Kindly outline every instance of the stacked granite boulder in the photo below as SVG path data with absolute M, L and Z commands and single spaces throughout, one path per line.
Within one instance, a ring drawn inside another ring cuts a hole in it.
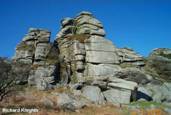
M 46 88 L 48 83 L 49 84 L 53 82 L 55 76 L 51 75 L 54 74 L 55 74 L 56 64 L 58 54 L 57 49 L 51 42 L 50 44 L 50 32 L 46 30 L 33 28 L 30 28 L 28 33 L 23 39 L 21 43 L 17 46 L 15 56 L 13 57 L 13 61 L 18 62 L 26 63 L 31 65 L 32 69 L 30 70 L 30 74 L 28 79 L 28 83 L 31 85 L 37 85 L 38 89 L 45 89 L 45 86 Z M 46 83 L 46 87 L 45 85 L 41 85 Z M 53 56 L 51 56 L 52 54 L 53 52 Z
M 17 45 L 16 49 L 16 53 L 13 59 L 13 60 L 17 61 L 21 61 L 25 63 L 36 63 L 36 62 L 40 64 L 39 62 L 40 60 L 40 62 L 44 60 L 46 55 L 47 55 L 48 51 L 48 47 L 50 47 L 49 44 L 50 46 L 49 42 L 50 38 L 50 32 L 46 31 L 47 30 L 42 30 L 38 29 L 30 28 L 28 34 L 23 38 L 22 42 L 18 45 Z
M 121 67 L 136 67 L 140 68 L 145 66 L 145 63 L 143 57 L 132 50 L 133 49 L 127 48 L 121 48 L 119 49 L 118 47 L 117 54 L 119 55 L 120 59 L 120 63 Z
M 113 74 L 114 70 L 115 72 L 115 67 L 120 68 L 117 66 L 113 64 L 118 64 L 118 60 L 115 51 L 115 46 L 108 40 L 104 38 L 105 34 L 105 32 L 101 23 L 101 22 L 94 18 L 92 14 L 88 12 L 82 12 L 75 18 L 65 18 L 62 22 L 62 26 L 61 30 L 57 35 L 57 41 L 59 45 L 59 48 L 61 57 L 63 57 L 64 63 L 70 63 L 70 65 L 68 65 L 71 69 L 69 73 L 72 73 L 71 78 L 72 79 L 80 81 L 86 76 L 97 76 Z
M 105 103 L 105 97 L 107 100 L 107 102 L 118 104 L 121 103 L 130 103 L 131 93 L 137 87 L 137 83 L 133 81 L 127 81 L 123 79 L 117 78 L 116 74 L 122 70 L 120 64 L 128 62 L 133 63 L 143 62 L 143 58 L 135 53 L 133 50 L 121 49 L 115 47 L 112 42 L 105 38 L 105 32 L 102 23 L 98 20 L 89 12 L 82 12 L 74 18 L 66 18 L 61 21 L 61 29 L 57 35 L 56 41 L 57 41 L 59 49 L 60 65 L 60 72 L 61 82 L 65 84 L 69 83 L 74 84 L 76 90 L 76 87 L 82 87 L 82 94 L 86 97 L 93 102 L 97 104 L 101 104 Z M 133 67 L 138 67 L 144 64 L 132 64 Z M 75 86 L 76 83 L 80 84 L 77 86 Z M 113 94 L 116 96 L 111 97 Z M 124 94 L 120 96 L 119 94 Z M 117 99 L 120 98 L 120 101 Z

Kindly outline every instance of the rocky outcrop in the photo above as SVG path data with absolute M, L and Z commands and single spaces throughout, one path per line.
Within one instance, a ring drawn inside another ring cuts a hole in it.
M 15 56 L 13 57 L 13 61 L 17 62 L 28 63 L 26 64 L 31 64 L 30 74 L 28 78 L 28 83 L 31 85 L 37 85 L 37 88 L 41 90 L 43 90 L 49 87 L 49 84 L 53 83 L 57 76 L 56 72 L 57 72 L 56 62 L 57 62 L 58 55 L 58 51 L 55 45 L 51 43 L 50 42 L 50 32 L 46 30 L 33 28 L 30 28 L 28 34 L 24 37 L 19 45 L 17 45 L 16 50 Z
M 79 15 L 74 18 L 66 18 L 61 21 L 61 29 L 59 33 L 57 35 L 57 41 L 59 46 L 60 56 L 62 61 L 60 62 L 63 67 L 61 67 L 61 76 L 64 82 L 66 83 L 70 81 L 70 80 L 76 82 L 83 82 L 84 77 L 89 77 L 106 76 L 113 76 L 113 75 L 116 71 L 121 70 L 120 64 L 127 66 L 140 67 L 144 66 L 144 64 L 142 56 L 137 55 L 133 50 L 124 48 L 122 49 L 116 48 L 111 41 L 107 40 L 105 37 L 105 32 L 102 23 L 94 17 L 91 13 L 87 12 L 81 12 Z
M 35 85 L 40 90 L 44 90 L 60 86 L 68 86 L 72 89 L 70 93 L 63 93 L 58 95 L 59 97 L 58 103 L 59 107 L 69 110 L 74 111 L 85 106 L 89 102 L 96 104 L 104 104 L 108 103 L 117 104 L 128 104 L 132 101 L 145 100 L 150 101 L 152 100 L 158 102 L 170 102 L 170 95 L 169 91 L 162 83 L 160 79 L 170 80 L 171 66 L 170 64 L 171 60 L 171 53 L 170 49 L 157 49 L 146 59 L 145 59 L 130 48 L 117 48 L 110 40 L 106 39 L 105 34 L 106 34 L 102 23 L 94 17 L 92 13 L 88 12 L 82 12 L 73 18 L 64 18 L 61 22 L 61 28 L 56 37 L 56 39 L 52 44 L 50 41 L 50 32 L 42 29 L 30 29 L 27 35 L 23 39 L 21 43 L 17 46 L 15 55 L 13 61 L 26 63 L 31 65 L 28 80 L 29 85 Z M 162 90 L 162 93 L 158 93 L 157 90 Z M 166 86 L 170 87 L 169 82 Z
M 154 76 L 156 76 L 156 77 L 169 81 L 167 80 L 171 81 L 171 49 L 163 48 L 158 48 L 160 49 L 155 49 L 150 55 L 147 60 L 146 66 L 146 70 Z
M 49 50 L 50 46 L 50 32 L 49 32 L 46 30 L 30 28 L 28 34 L 23 38 L 22 42 L 18 45 L 17 44 L 15 56 L 14 55 L 13 60 L 17 61 L 21 61 L 25 63 L 35 63 L 41 61 L 43 61 L 45 58 Z
M 171 83 L 167 82 L 158 84 L 151 83 L 147 84 L 144 86 L 140 86 L 138 89 L 138 91 L 137 100 L 142 99 L 144 99 L 148 101 L 152 101 L 160 103 L 163 102 L 170 103 L 171 101 L 171 92 L 170 94 L 171 88 Z
M 89 104 L 88 100 L 85 99 L 85 98 L 77 96 L 72 95 L 74 94 L 65 93 L 62 93 L 57 95 L 58 96 L 57 105 L 61 108 L 65 110 L 74 111 L 75 111 L 84 107 L 88 104 Z
M 104 96 L 103 95 L 100 88 L 96 86 L 86 86 L 82 88 L 82 90 L 83 96 L 84 96 L 91 101 L 96 104 L 105 104 Z
M 109 90 L 108 90 L 104 92 L 103 93 L 108 103 L 111 103 L 116 105 L 117 104 L 129 104 L 130 103 L 131 91 L 130 90 L 122 89 L 123 90 L 119 89 L 111 89 Z

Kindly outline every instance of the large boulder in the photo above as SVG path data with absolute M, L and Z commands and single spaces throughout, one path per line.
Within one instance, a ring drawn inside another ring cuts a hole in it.
M 114 76 L 119 78 L 131 81 L 133 81 L 139 84 L 145 84 L 149 83 L 152 79 L 152 77 L 149 77 L 151 76 L 145 73 L 143 73 L 145 72 L 136 68 L 126 68 L 124 69 L 123 69 L 117 72 Z
M 77 96 L 67 93 L 60 93 L 62 94 L 58 94 L 57 105 L 61 108 L 65 110 L 74 111 L 78 109 L 80 109 L 89 104 L 89 102 L 85 99 L 81 97 Z
M 85 86 L 84 88 L 83 86 L 82 92 L 83 96 L 84 96 L 91 101 L 96 104 L 104 104 L 105 102 L 104 97 L 99 87 L 95 86 Z
M 91 36 L 90 41 L 87 40 L 86 44 L 85 42 L 85 49 L 88 51 L 102 51 L 106 52 L 104 51 L 109 52 L 114 52 L 115 51 L 115 47 L 112 43 L 112 42 L 103 38 L 99 37 L 99 38 L 98 37 L 96 41 L 90 42 L 92 38 Z M 104 39 L 105 40 L 101 41 L 98 39 Z
M 114 88 L 125 89 L 129 90 L 133 90 L 139 85 L 137 83 L 132 81 L 128 81 L 123 79 L 113 77 L 109 77 L 108 80 L 108 84 L 107 85 Z
M 31 70 L 30 75 L 28 79 L 29 86 L 30 85 L 37 85 L 38 89 L 45 90 L 43 89 L 47 89 L 48 85 L 46 84 L 52 84 L 54 83 L 56 78 L 54 77 L 56 77 L 56 73 L 55 73 L 57 68 L 56 67 L 55 65 L 50 65 L 52 66 L 45 65 L 47 66 L 42 66 L 44 67 L 40 66 L 35 69 L 36 70 Z
M 131 91 L 130 90 L 122 89 L 111 89 L 103 92 L 104 96 L 106 99 L 108 103 L 117 104 L 129 104 L 130 102 L 131 95 Z
M 165 102 L 170 103 L 171 101 L 171 97 L 170 99 L 171 95 L 171 92 L 170 94 L 171 90 L 171 83 L 167 82 L 163 83 L 155 84 L 154 83 L 150 83 L 144 86 L 142 86 L 138 88 L 139 94 L 137 97 L 137 99 L 143 98 L 144 99 L 145 99 L 149 101 L 149 99 L 154 101 L 157 102 L 162 103 L 160 102 Z
M 44 43 L 38 43 L 35 51 L 35 61 L 45 60 L 48 53 L 50 49 L 50 44 Z

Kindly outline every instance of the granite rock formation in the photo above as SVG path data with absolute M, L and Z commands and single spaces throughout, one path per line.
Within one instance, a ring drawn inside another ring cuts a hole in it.
M 31 85 L 37 85 L 37 88 L 41 90 L 43 90 L 49 87 L 49 84 L 54 83 L 57 76 L 57 69 L 57 65 L 58 52 L 57 47 L 53 44 L 55 43 L 50 43 L 50 32 L 46 30 L 33 28 L 30 28 L 28 34 L 22 39 L 21 43 L 17 45 L 16 50 L 15 56 L 13 57 L 13 61 L 17 62 L 21 62 L 26 64 L 30 64 L 32 69 L 30 70 L 30 74 L 28 79 L 28 83 Z
M 152 73 L 160 78 L 171 81 L 171 49 L 165 48 L 157 48 L 159 49 L 155 49 L 149 56 L 147 60 L 146 68 Z
M 157 49 L 146 59 L 129 48 L 118 48 L 109 40 L 105 36 L 105 31 L 101 22 L 94 17 L 92 13 L 83 11 L 74 18 L 64 18 L 61 22 L 61 27 L 53 43 L 50 42 L 50 32 L 46 30 L 32 28 L 17 47 L 13 60 L 17 62 L 22 62 L 31 65 L 31 68 L 28 80 L 29 85 L 35 85 L 40 90 L 44 90 L 60 86 L 69 86 L 72 90 L 75 96 L 76 91 L 80 97 L 86 97 L 91 102 L 95 104 L 103 104 L 107 103 L 120 104 L 128 104 L 132 100 L 134 101 L 142 99 L 151 100 L 158 102 L 170 101 L 170 92 L 161 84 L 161 80 L 157 78 L 166 79 L 170 79 L 171 66 L 170 65 L 170 59 L 171 49 Z M 82 103 L 71 94 L 59 94 L 60 100 L 59 105 L 65 108 L 69 108 L 73 110 L 80 108 L 85 105 L 85 99 Z M 163 89 L 162 95 L 156 91 L 161 90 L 161 86 Z M 165 83 L 169 88 L 171 83 Z
M 61 65 L 65 65 L 61 71 L 62 78 L 65 78 L 65 83 L 69 82 L 69 80 L 76 82 L 78 81 L 83 82 L 86 77 L 90 77 L 111 76 L 117 71 L 121 69 L 120 64 L 130 65 L 135 67 L 139 67 L 144 66 L 143 57 L 135 53 L 133 50 L 124 48 L 120 49 L 115 47 L 112 42 L 105 38 L 105 32 L 102 23 L 94 17 L 91 13 L 87 12 L 81 12 L 79 15 L 74 18 L 66 18 L 61 21 L 61 29 L 59 33 L 57 34 L 57 38 L 56 40 L 59 46 L 59 54 L 62 59 Z

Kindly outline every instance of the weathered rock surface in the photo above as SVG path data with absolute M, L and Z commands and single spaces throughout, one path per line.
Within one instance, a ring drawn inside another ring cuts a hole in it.
M 76 81 L 76 82 L 83 81 L 84 77 L 89 76 L 93 77 L 94 76 L 102 76 L 106 75 L 108 76 L 112 76 L 118 71 L 122 69 L 117 65 L 124 65 L 122 64 L 130 65 L 134 67 L 140 67 L 144 66 L 143 58 L 139 55 L 134 52 L 133 50 L 125 48 L 121 49 L 115 47 L 111 41 L 106 39 L 105 36 L 105 32 L 102 23 L 95 18 L 91 13 L 86 12 L 81 12 L 77 17 L 73 18 L 66 18 L 61 21 L 61 29 L 59 33 L 57 35 L 57 40 L 56 40 L 59 46 L 59 49 L 61 60 L 62 69 L 60 70 L 61 76 L 65 83 L 69 82 L 69 79 Z
M 44 50 L 48 50 L 49 47 L 46 46 L 49 45 L 50 39 L 50 32 L 46 30 L 40 29 L 30 28 L 28 34 L 24 37 L 22 41 L 16 48 L 16 53 L 14 57 L 13 56 L 13 60 L 20 61 L 24 61 L 26 63 L 32 63 L 34 62 L 34 58 L 37 58 L 38 55 L 46 56 L 47 55 L 43 52 L 47 52 Z
M 143 71 L 136 68 L 127 68 L 123 69 L 119 71 L 115 74 L 115 78 L 116 77 L 127 80 L 137 82 L 135 83 L 141 84 L 145 84 L 149 83 L 151 79 L 150 80 L 149 75 L 144 73 Z
M 112 78 L 113 79 L 109 78 L 109 81 L 110 81 L 108 84 L 108 86 L 114 87 L 114 88 L 121 88 L 122 89 L 134 90 L 136 86 L 137 87 L 137 83 L 136 82 L 132 82 L 132 81 L 127 81 L 123 79 L 119 79 L 119 78 Z M 110 82 L 112 82 L 110 83 Z
M 138 101 L 142 100 L 168 103 L 171 102 L 171 96 L 170 92 L 171 87 L 169 82 L 164 82 L 162 85 L 161 79 L 170 81 L 171 75 L 171 50 L 166 48 L 154 50 L 149 57 L 145 59 L 130 48 L 118 48 L 109 40 L 105 38 L 105 31 L 101 22 L 94 17 L 92 13 L 83 11 L 74 18 L 64 18 L 61 22 L 61 28 L 56 37 L 56 39 L 52 44 L 50 41 L 50 33 L 48 30 L 31 28 L 26 36 L 22 40 L 20 44 L 16 47 L 16 51 L 13 60 L 17 62 L 22 62 L 31 65 L 29 71 L 29 75 L 25 77 L 28 81 L 29 85 L 35 85 L 40 90 L 45 90 L 64 85 L 74 87 L 73 94 L 63 93 L 58 95 L 59 97 L 58 104 L 62 109 L 74 111 L 83 107 L 89 102 L 79 96 L 84 96 L 91 102 L 97 104 L 103 104 L 107 103 L 118 104 L 128 104 L 133 98 Z
M 96 65 L 96 64 L 87 63 L 86 68 L 87 68 L 85 72 L 86 72 L 88 73 L 84 73 L 88 76 L 107 76 L 105 75 L 109 76 L 113 76 L 114 74 L 115 73 L 119 71 L 120 69 L 121 71 L 121 67 L 117 65 L 109 64 L 100 64 Z
M 84 96 L 91 101 L 96 104 L 105 104 L 104 96 L 103 95 L 100 89 L 101 88 L 99 88 L 96 86 L 85 86 L 84 88 L 83 86 L 82 92 L 83 96 Z
M 146 67 L 147 71 L 150 71 L 148 72 L 155 76 L 157 76 L 165 80 L 169 80 L 170 82 L 171 78 L 171 49 L 163 48 L 158 48 L 160 49 L 155 49 L 150 55 L 147 60 L 147 64 Z
M 108 90 L 104 92 L 103 93 L 108 103 L 117 104 L 129 104 L 130 103 L 131 91 L 129 90 L 121 89 L 123 90 L 119 89 L 110 89 L 112 90 Z
M 36 85 L 38 89 L 43 90 L 48 89 L 50 84 L 54 82 L 57 76 L 57 70 L 56 63 L 58 59 L 58 53 L 57 48 L 53 45 L 55 44 L 50 43 L 50 32 L 46 30 L 33 28 L 30 28 L 28 34 L 23 38 L 22 42 L 18 45 L 16 49 L 16 53 L 14 57 L 13 56 L 13 61 L 20 62 L 24 63 L 31 64 L 32 68 L 30 70 L 30 74 L 28 78 L 28 83 L 31 85 Z
M 74 110 L 80 109 L 87 105 L 88 103 L 89 102 L 85 99 L 77 96 L 71 95 L 73 94 L 62 93 L 58 95 L 58 98 L 57 103 L 59 107 L 65 110 L 76 111 Z
M 138 92 L 139 90 L 144 95 L 146 95 L 142 97 L 145 99 L 147 99 L 143 97 L 148 97 L 149 99 L 149 97 L 155 102 L 159 102 L 159 103 L 164 102 L 168 102 L 170 103 L 171 101 L 171 97 L 170 99 L 171 95 L 171 92 L 170 94 L 171 90 L 171 83 L 165 82 L 166 83 L 158 84 L 154 84 L 150 83 L 142 87 L 138 88 Z
M 120 48 L 122 49 L 118 49 L 117 52 L 119 56 L 121 65 L 123 67 L 143 67 L 145 65 L 143 57 L 138 54 L 131 49 L 129 48 Z

